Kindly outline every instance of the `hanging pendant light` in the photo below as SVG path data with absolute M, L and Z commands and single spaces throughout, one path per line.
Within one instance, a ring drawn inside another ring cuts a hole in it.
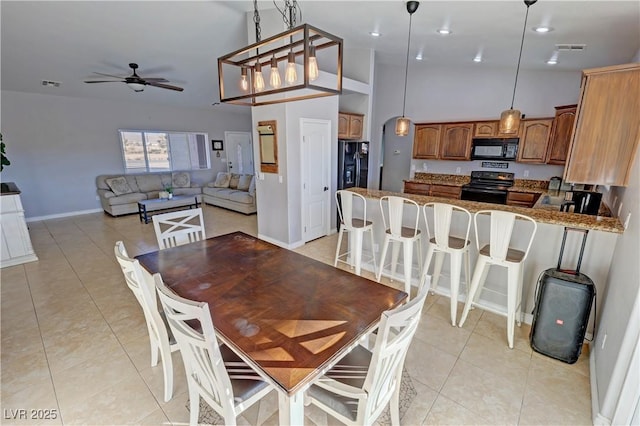
M 523 0 L 527 8 L 523 29 L 520 49 L 516 72 L 511 105 L 510 109 L 506 110 L 501 113 L 499 125 L 499 134 L 517 134 L 519 130 L 521 111 L 513 108 L 521 59 L 529 9 L 530 6 L 537 2 L 537 0 Z
M 249 83 L 247 79 L 247 68 L 245 67 L 241 67 L 241 79 L 240 84 L 241 88 L 245 93 L 249 88 Z
M 259 59 L 256 62 L 255 67 L 254 84 L 254 88 L 256 92 L 260 92 L 264 90 L 265 86 L 264 78 L 262 73 L 261 66 Z
M 317 64 L 316 49 L 312 43 L 309 47 L 308 71 L 308 73 L 310 82 L 317 79 L 319 75 L 318 62 Z
M 297 82 L 297 73 L 295 59 L 295 54 L 292 50 L 288 54 L 287 64 L 285 74 L 285 80 L 288 85 L 291 85 Z
M 396 120 L 395 132 L 397 136 L 404 136 L 408 135 L 410 126 L 410 119 L 406 118 L 405 115 L 406 100 L 407 86 L 408 68 L 410 45 L 412 16 L 418 8 L 420 2 L 416 1 L 408 1 L 406 4 L 407 11 L 410 15 L 408 40 L 407 44 L 406 63 L 405 71 L 404 92 L 402 116 Z
M 270 84 L 272 88 L 276 89 L 281 87 L 281 78 L 278 69 L 278 65 L 277 60 L 275 56 L 273 56 L 271 60 Z

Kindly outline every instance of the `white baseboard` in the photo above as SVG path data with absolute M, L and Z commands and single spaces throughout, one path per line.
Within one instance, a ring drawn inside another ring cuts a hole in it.
M 32 222 L 48 220 L 68 217 L 81 215 L 101 212 L 104 211 L 100 208 L 96 209 L 77 211 L 69 212 L 51 215 L 31 217 L 25 218 L 26 222 Z
M 262 240 L 270 243 L 282 248 L 292 250 L 303 245 L 305 244 L 302 242 L 297 242 L 290 244 L 288 244 L 283 242 L 264 235 L 262 234 L 258 234 L 258 238 Z

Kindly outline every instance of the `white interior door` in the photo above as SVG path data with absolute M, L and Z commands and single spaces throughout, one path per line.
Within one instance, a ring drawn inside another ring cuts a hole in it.
M 302 118 L 301 123 L 302 147 L 301 151 L 302 157 L 302 207 L 303 241 L 307 242 L 329 234 L 330 195 L 330 184 L 331 122 L 327 120 L 308 119 Z
M 253 159 L 253 154 L 251 133 L 247 132 L 225 132 L 225 149 L 227 154 L 228 170 L 230 173 L 245 174 L 255 174 Z

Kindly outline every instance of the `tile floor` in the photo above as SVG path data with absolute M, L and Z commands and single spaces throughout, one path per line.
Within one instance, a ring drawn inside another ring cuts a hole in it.
M 175 382 L 173 399 L 166 404 L 162 399 L 163 385 L 161 366 L 151 367 L 148 338 L 141 309 L 125 284 L 113 255 L 114 242 L 122 239 L 132 256 L 157 249 L 152 224 L 142 225 L 135 215 L 117 218 L 98 213 L 68 218 L 29 223 L 30 233 L 39 261 L 1 269 L 1 424 L 188 424 L 186 381 L 179 353 L 174 353 Z M 507 349 L 504 318 L 475 309 L 463 328 L 453 327 L 448 322 L 448 299 L 431 294 L 427 299 L 422 321 L 408 354 L 406 364 L 418 394 L 401 421 L 402 425 L 461 424 L 485 424 L 560 425 L 591 424 L 588 349 L 576 364 L 568 365 L 532 352 L 528 343 L 528 326 L 517 329 L 515 350 Z M 208 237 L 238 230 L 257 235 L 256 216 L 248 216 L 205 205 L 205 220 Z M 273 394 L 238 420 L 240 424 L 277 425 L 277 397 Z M 297 252 L 331 264 L 337 239 L 335 234 L 300 247 Z M 306 413 L 308 425 L 337 423 L 310 406 Z

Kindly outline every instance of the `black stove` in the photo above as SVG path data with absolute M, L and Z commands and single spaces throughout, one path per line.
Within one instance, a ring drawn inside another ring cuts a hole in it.
M 514 174 L 507 172 L 472 171 L 470 183 L 462 186 L 461 200 L 475 201 L 498 204 L 506 204 L 508 189 L 514 185 Z

